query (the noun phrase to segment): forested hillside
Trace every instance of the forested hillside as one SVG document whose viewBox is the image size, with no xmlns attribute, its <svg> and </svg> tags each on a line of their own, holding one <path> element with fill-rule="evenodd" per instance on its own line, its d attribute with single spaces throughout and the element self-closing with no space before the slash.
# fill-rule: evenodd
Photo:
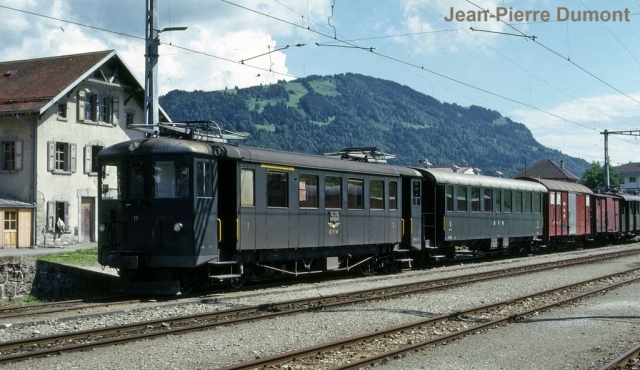
<svg viewBox="0 0 640 370">
<path fill-rule="evenodd" d="M 174 121 L 201 120 L 214 120 L 225 129 L 250 133 L 249 138 L 240 144 L 291 151 L 318 154 L 339 150 L 344 147 L 377 146 L 386 152 L 398 155 L 390 163 L 400 165 L 417 165 L 418 159 L 427 159 L 435 166 L 473 166 L 490 175 L 498 170 L 511 177 L 524 166 L 525 160 L 530 165 L 541 159 L 549 158 L 559 164 L 562 159 L 567 169 L 579 177 L 589 164 L 583 160 L 564 155 L 557 151 L 546 148 L 534 140 L 529 130 L 522 124 L 514 122 L 497 112 L 476 106 L 466 107 L 445 103 L 394 82 L 350 73 L 332 76 L 313 76 L 288 82 L 282 81 L 274 85 L 210 92 L 200 91 L 188 92 L 175 90 L 160 98 L 160 104 Z"/>
</svg>

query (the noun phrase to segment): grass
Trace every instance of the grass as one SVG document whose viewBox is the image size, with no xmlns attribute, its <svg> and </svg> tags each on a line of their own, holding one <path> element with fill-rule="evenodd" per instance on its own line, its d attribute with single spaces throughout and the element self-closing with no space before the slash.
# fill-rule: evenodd
<svg viewBox="0 0 640 370">
<path fill-rule="evenodd" d="M 85 266 L 89 266 L 98 265 L 97 256 L 98 251 L 97 246 L 89 249 L 81 249 L 74 251 L 58 253 L 46 254 L 39 257 L 40 260 L 56 263 L 70 265 Z"/>
</svg>

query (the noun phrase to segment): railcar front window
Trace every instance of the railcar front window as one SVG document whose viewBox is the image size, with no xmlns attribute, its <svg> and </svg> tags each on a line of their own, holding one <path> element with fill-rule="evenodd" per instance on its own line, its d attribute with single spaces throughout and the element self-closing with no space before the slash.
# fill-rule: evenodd
<svg viewBox="0 0 640 370">
<path fill-rule="evenodd" d="M 267 207 L 288 207 L 288 174 L 279 172 L 269 171 L 267 173 Z"/>
<path fill-rule="evenodd" d="M 186 163 L 175 161 L 156 161 L 153 166 L 154 190 L 154 198 L 189 198 L 189 167 Z"/>
<path fill-rule="evenodd" d="M 299 206 L 302 208 L 318 208 L 318 176 L 309 174 L 300 174 L 299 187 Z"/>
<path fill-rule="evenodd" d="M 333 177 L 327 176 L 325 179 L 324 191 L 325 193 L 325 208 L 332 209 L 342 209 L 342 193 L 341 178 L 337 177 Z"/>
<path fill-rule="evenodd" d="M 370 183 L 369 198 L 370 196 L 370 209 L 377 209 L 379 210 L 384 209 L 384 201 L 385 197 L 384 192 L 384 181 L 380 180 L 371 180 Z"/>
<path fill-rule="evenodd" d="M 142 162 L 131 162 L 129 169 L 129 199 L 144 199 L 144 166 Z"/>
<path fill-rule="evenodd" d="M 364 209 L 363 190 L 364 192 L 364 180 L 358 179 L 348 178 L 348 209 Z"/>
<path fill-rule="evenodd" d="M 116 200 L 121 199 L 120 186 L 120 177 L 121 179 L 120 167 L 115 165 L 106 165 L 102 167 L 101 182 L 101 195 L 102 199 L 112 199 Z"/>
</svg>

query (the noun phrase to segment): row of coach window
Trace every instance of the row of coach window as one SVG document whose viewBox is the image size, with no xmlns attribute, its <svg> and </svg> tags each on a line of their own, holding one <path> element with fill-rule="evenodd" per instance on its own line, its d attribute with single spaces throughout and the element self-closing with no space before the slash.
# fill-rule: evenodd
<svg viewBox="0 0 640 370">
<path fill-rule="evenodd" d="M 355 210 L 365 210 L 365 201 L 368 201 L 370 210 L 383 210 L 387 207 L 391 210 L 397 210 L 397 203 L 398 181 L 389 181 L 386 189 L 384 180 L 374 179 L 369 180 L 369 185 L 368 199 L 365 198 L 365 180 L 361 178 L 349 177 L 347 181 L 347 208 Z M 323 205 L 324 209 L 342 209 L 343 189 L 342 177 L 336 176 L 325 176 L 321 179 L 319 175 L 302 173 L 299 176 L 297 195 L 300 208 L 319 208 L 321 199 L 319 191 L 322 187 L 324 191 Z M 289 174 L 285 172 L 267 170 L 267 207 L 289 208 Z M 255 206 L 255 174 L 253 169 L 241 169 L 241 205 L 247 207 Z M 386 204 L 385 199 L 389 200 Z"/>
<path fill-rule="evenodd" d="M 542 213 L 542 207 L 541 194 L 521 191 L 490 189 L 475 187 L 457 186 L 454 190 L 454 186 L 446 186 L 446 211 L 451 212 L 456 211 L 461 212 L 510 213 Z"/>
</svg>

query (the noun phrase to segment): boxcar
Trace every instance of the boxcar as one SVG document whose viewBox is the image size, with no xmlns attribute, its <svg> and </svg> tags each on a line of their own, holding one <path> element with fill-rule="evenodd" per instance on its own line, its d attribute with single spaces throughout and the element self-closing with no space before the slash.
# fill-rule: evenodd
<svg viewBox="0 0 640 370">
<path fill-rule="evenodd" d="M 621 198 L 620 215 L 620 228 L 622 237 L 628 240 L 634 239 L 640 232 L 640 196 L 629 194 L 621 194 L 617 195 Z"/>
<path fill-rule="evenodd" d="M 420 186 L 421 173 L 408 168 L 229 145 L 163 138 L 154 138 L 121 143 L 104 149 L 97 155 L 100 165 L 99 188 L 99 262 L 117 268 L 122 276 L 133 281 L 163 281 L 178 282 L 183 286 L 220 281 L 240 281 L 249 276 L 277 273 L 295 274 L 352 268 L 356 265 L 394 259 L 396 252 L 420 245 L 420 200 L 402 192 Z"/>
<path fill-rule="evenodd" d="M 591 208 L 591 197 L 593 194 L 590 189 L 580 184 L 552 180 L 532 178 L 521 178 L 525 180 L 538 182 L 547 188 L 547 193 L 544 199 L 544 210 L 546 218 L 543 241 L 553 247 L 562 246 L 568 244 L 583 243 L 592 238 Z"/>
<path fill-rule="evenodd" d="M 621 227 L 620 229 L 621 216 L 620 218 L 621 202 L 622 198 L 615 195 L 601 194 L 593 194 L 594 206 L 592 211 L 594 236 L 600 241 L 604 242 L 609 239 L 616 239 L 620 237 Z"/>
<path fill-rule="evenodd" d="M 478 251 L 507 250 L 511 252 L 528 250 L 535 239 L 543 234 L 542 196 L 548 191 L 545 187 L 538 183 L 486 176 L 462 174 L 426 169 L 418 169 L 424 177 L 423 206 L 423 224 L 424 248 L 440 257 L 443 250 L 446 256 L 452 257 L 457 249 L 463 248 Z"/>
</svg>

